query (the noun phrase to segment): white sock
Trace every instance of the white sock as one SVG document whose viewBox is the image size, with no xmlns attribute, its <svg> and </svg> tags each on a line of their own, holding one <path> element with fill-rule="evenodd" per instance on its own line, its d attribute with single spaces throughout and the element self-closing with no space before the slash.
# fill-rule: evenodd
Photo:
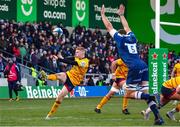
<svg viewBox="0 0 180 127">
<path fill-rule="evenodd" d="M 145 112 L 147 113 L 145 114 L 149 114 L 151 111 L 150 107 L 148 107 Z"/>
<path fill-rule="evenodd" d="M 175 108 L 173 108 L 170 112 L 174 113 L 177 112 Z"/>
</svg>

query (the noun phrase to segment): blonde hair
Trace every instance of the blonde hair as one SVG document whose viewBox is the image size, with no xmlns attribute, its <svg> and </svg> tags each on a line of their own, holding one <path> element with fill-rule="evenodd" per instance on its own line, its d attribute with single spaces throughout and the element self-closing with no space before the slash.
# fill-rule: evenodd
<svg viewBox="0 0 180 127">
<path fill-rule="evenodd" d="M 84 51 L 85 53 L 85 48 L 81 46 L 79 46 L 75 49 L 77 50 Z"/>
</svg>

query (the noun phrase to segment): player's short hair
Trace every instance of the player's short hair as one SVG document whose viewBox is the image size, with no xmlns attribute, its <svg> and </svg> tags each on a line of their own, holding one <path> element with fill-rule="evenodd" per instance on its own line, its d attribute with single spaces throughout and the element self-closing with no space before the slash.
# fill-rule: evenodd
<svg viewBox="0 0 180 127">
<path fill-rule="evenodd" d="M 84 51 L 85 53 L 85 48 L 81 46 L 79 46 L 75 49 L 77 50 Z"/>
<path fill-rule="evenodd" d="M 121 34 L 126 35 L 126 31 L 124 29 L 120 29 L 117 31 Z"/>
</svg>

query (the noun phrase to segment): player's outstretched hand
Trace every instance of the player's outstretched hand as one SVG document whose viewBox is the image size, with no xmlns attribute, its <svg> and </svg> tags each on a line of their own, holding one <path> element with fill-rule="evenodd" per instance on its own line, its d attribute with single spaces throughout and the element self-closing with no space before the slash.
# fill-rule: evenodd
<svg viewBox="0 0 180 127">
<path fill-rule="evenodd" d="M 101 15 L 104 15 L 105 13 L 105 7 L 103 3 L 101 10 Z"/>
<path fill-rule="evenodd" d="M 124 15 L 125 10 L 125 6 L 122 4 L 121 3 L 117 12 L 118 15 Z"/>
</svg>

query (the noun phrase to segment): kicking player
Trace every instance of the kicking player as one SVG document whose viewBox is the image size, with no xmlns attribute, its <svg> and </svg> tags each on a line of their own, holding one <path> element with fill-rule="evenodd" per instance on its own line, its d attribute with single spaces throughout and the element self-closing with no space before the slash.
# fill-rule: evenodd
<svg viewBox="0 0 180 127">
<path fill-rule="evenodd" d="M 136 44 L 136 38 L 134 34 L 129 27 L 129 26 L 124 16 L 125 8 L 122 4 L 119 7 L 118 14 L 122 23 L 124 30 L 121 30 L 120 33 L 114 29 L 112 25 L 109 21 L 105 15 L 105 9 L 104 5 L 102 5 L 101 14 L 102 20 L 107 30 L 116 42 L 116 43 L 118 50 L 119 55 L 126 65 L 127 65 L 128 69 L 128 73 L 126 82 L 127 88 L 126 86 L 126 91 L 129 98 L 140 99 L 146 100 L 147 103 L 153 112 L 155 117 L 155 121 L 154 124 L 157 125 L 162 125 L 164 122 L 162 118 L 160 116 L 155 100 L 155 97 L 140 91 L 135 91 L 134 89 L 138 86 L 142 87 L 143 86 L 147 87 L 148 85 L 148 68 L 145 62 L 140 59 L 137 49 Z M 121 32 L 122 31 L 127 34 L 123 35 Z"/>
<path fill-rule="evenodd" d="M 101 109 L 103 106 L 104 105 L 109 101 L 114 94 L 119 92 L 119 90 L 124 84 L 126 80 L 128 69 L 127 67 L 121 59 L 116 59 L 118 60 L 113 61 L 111 65 L 111 70 L 113 74 L 113 75 L 112 79 L 116 80 L 114 81 L 112 86 L 110 90 L 106 96 L 104 97 L 103 98 L 97 106 L 94 111 L 97 113 L 101 113 Z M 122 113 L 128 115 L 126 114 L 130 114 L 127 108 L 128 102 L 128 100 L 125 95 L 123 98 L 123 100 Z"/>
<path fill-rule="evenodd" d="M 164 82 L 161 88 L 160 104 L 160 108 L 164 106 L 169 102 L 172 100 L 176 100 L 180 101 L 180 77 L 174 77 L 176 78 L 171 78 L 171 79 Z M 180 111 L 180 104 L 179 104 L 175 107 L 177 108 L 172 109 L 171 111 L 167 112 L 166 116 L 172 120 L 176 120 L 174 114 L 175 113 Z M 142 111 L 143 116 L 144 114 L 144 119 L 148 119 L 149 117 L 149 115 L 151 111 L 148 107 L 148 109 L 145 110 L 147 111 Z"/>
<path fill-rule="evenodd" d="M 49 119 L 57 110 L 59 106 L 62 102 L 64 98 L 75 86 L 80 85 L 80 83 L 83 79 L 88 69 L 89 64 L 89 60 L 86 58 L 85 57 L 85 51 L 84 47 L 77 47 L 75 53 L 75 57 L 70 59 L 64 59 L 60 54 L 59 58 L 55 57 L 61 62 L 62 62 L 73 65 L 73 66 L 69 71 L 65 72 L 63 72 L 55 74 L 51 74 L 46 76 L 45 72 L 41 72 L 43 77 L 49 80 L 60 80 L 64 85 L 61 91 L 58 95 L 58 96 L 55 101 L 49 113 L 47 114 L 46 119 Z"/>
</svg>

